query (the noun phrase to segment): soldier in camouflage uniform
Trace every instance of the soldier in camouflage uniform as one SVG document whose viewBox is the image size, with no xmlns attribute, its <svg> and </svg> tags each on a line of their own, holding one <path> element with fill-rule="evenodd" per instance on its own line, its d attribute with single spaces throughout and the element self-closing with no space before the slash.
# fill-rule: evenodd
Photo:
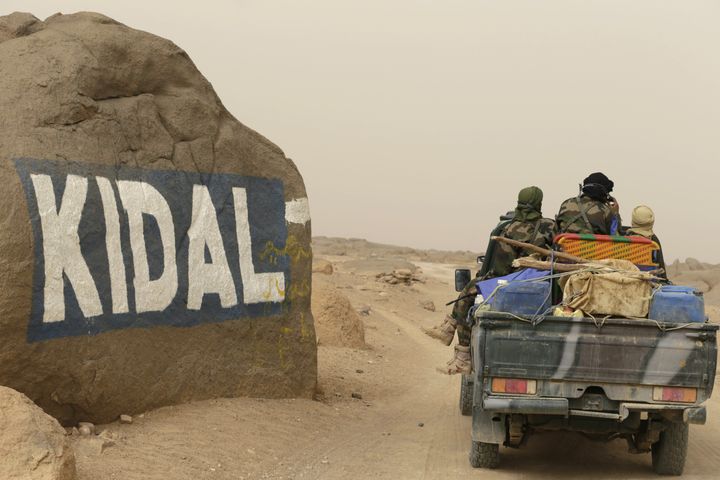
<svg viewBox="0 0 720 480">
<path fill-rule="evenodd" d="M 458 343 L 455 348 L 455 356 L 440 371 L 448 374 L 469 373 L 471 368 L 469 352 L 470 336 L 470 327 L 463 323 L 475 301 L 478 292 L 476 286 L 477 278 L 468 283 L 460 294 L 451 315 L 447 316 L 442 324 L 431 329 L 424 329 L 425 333 L 447 345 L 451 344 L 457 329 Z M 501 236 L 547 248 L 552 245 L 555 233 L 555 221 L 542 217 L 541 210 L 543 191 L 537 187 L 533 186 L 522 189 L 518 196 L 518 202 L 513 220 L 502 231 Z M 506 275 L 512 272 L 512 261 L 526 254 L 523 250 L 498 242 L 492 260 L 492 267 L 486 278 Z"/>
<path fill-rule="evenodd" d="M 606 176 L 600 172 L 592 174 L 585 178 L 579 195 L 563 202 L 556 217 L 558 233 L 594 234 L 617 235 L 621 225 L 621 221 L 618 212 L 617 202 L 610 194 L 615 184 Z"/>
</svg>

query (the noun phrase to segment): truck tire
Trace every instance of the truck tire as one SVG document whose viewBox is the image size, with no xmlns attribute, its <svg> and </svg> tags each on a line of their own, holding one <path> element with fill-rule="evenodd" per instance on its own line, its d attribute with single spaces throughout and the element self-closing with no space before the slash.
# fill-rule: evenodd
<svg viewBox="0 0 720 480">
<path fill-rule="evenodd" d="M 686 459 L 688 445 L 689 429 L 688 424 L 680 423 L 671 423 L 665 430 L 660 433 L 659 440 L 652 445 L 652 464 L 654 472 L 661 475 L 672 475 L 677 476 L 682 475 Z"/>
<path fill-rule="evenodd" d="M 500 462 L 499 449 L 499 444 L 486 443 L 473 441 L 472 442 L 469 458 L 471 466 L 475 468 L 481 468 L 494 469 L 498 467 Z"/>
<path fill-rule="evenodd" d="M 473 392 L 473 383 L 471 380 L 469 375 L 463 374 L 461 380 L 461 384 L 459 402 L 459 407 L 460 411 L 463 416 L 469 416 L 472 414 Z"/>
</svg>

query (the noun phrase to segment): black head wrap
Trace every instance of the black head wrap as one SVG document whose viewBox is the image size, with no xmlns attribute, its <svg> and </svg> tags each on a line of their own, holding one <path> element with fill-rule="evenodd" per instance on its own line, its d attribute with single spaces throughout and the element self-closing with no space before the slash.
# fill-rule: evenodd
<svg viewBox="0 0 720 480">
<path fill-rule="evenodd" d="M 582 189 L 583 194 L 595 200 L 605 201 L 608 199 L 609 193 L 613 190 L 614 184 L 607 176 L 599 172 L 597 172 L 590 175 L 584 179 Z"/>
</svg>

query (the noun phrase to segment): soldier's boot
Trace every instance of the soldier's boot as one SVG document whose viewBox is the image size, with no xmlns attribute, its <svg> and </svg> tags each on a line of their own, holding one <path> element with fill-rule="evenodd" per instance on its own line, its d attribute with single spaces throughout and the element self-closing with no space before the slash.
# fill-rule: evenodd
<svg viewBox="0 0 720 480">
<path fill-rule="evenodd" d="M 452 343 L 457 325 L 457 321 L 450 316 L 448 314 L 441 324 L 428 329 L 429 328 L 422 328 L 423 332 L 429 336 L 438 340 L 448 347 Z"/>
<path fill-rule="evenodd" d="M 454 357 L 448 362 L 446 366 L 436 369 L 441 373 L 450 375 L 459 374 L 471 374 L 471 366 L 470 347 L 468 346 L 456 345 Z"/>
</svg>

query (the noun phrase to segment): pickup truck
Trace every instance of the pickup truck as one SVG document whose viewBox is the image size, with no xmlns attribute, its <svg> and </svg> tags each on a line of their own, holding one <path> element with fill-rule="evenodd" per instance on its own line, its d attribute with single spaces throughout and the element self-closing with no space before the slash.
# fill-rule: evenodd
<svg viewBox="0 0 720 480">
<path fill-rule="evenodd" d="M 717 357 L 717 325 L 706 323 L 685 323 L 663 322 L 651 319 L 603 318 L 579 316 L 523 315 L 478 309 L 474 314 L 471 345 L 473 373 L 462 377 L 460 396 L 460 413 L 472 416 L 472 438 L 469 459 L 473 467 L 496 468 L 500 461 L 500 446 L 522 448 L 530 435 L 543 431 L 562 430 L 578 432 L 597 440 L 626 439 L 631 454 L 651 452 L 653 469 L 660 475 L 682 475 L 688 446 L 689 424 L 705 424 L 706 410 L 703 404 L 711 395 L 714 383 Z"/>
</svg>

